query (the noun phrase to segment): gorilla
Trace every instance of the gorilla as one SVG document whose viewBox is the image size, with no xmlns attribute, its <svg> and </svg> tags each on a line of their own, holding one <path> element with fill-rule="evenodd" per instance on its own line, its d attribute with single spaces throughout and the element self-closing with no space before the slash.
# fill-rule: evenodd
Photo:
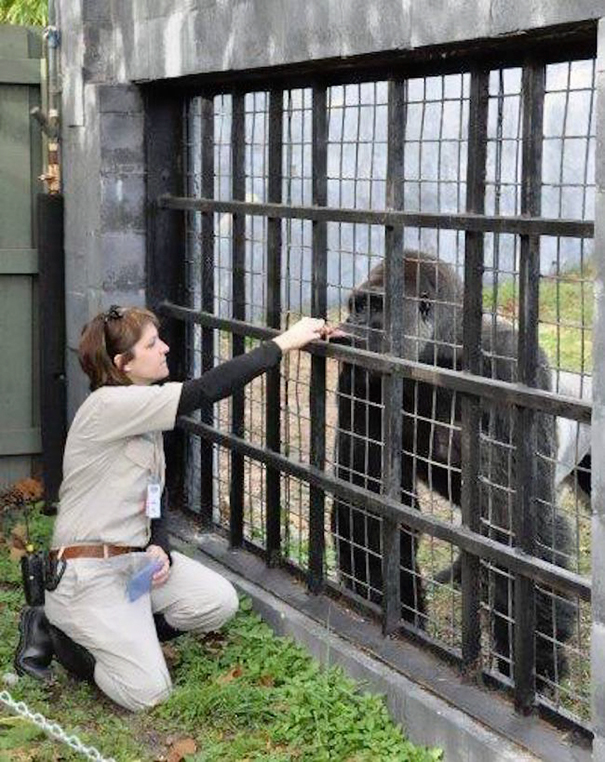
<svg viewBox="0 0 605 762">
<path fill-rule="evenodd" d="M 461 396 L 450 390 L 404 379 L 402 404 L 403 424 L 401 455 L 401 502 L 418 509 L 415 495 L 418 480 L 459 507 L 461 494 Z M 405 249 L 404 254 L 405 283 L 403 312 L 404 358 L 448 369 L 460 369 L 462 356 L 462 283 L 453 268 L 424 252 Z M 338 425 L 335 459 L 336 477 L 376 492 L 381 490 L 382 456 L 382 374 L 343 362 L 338 379 Z M 514 448 L 515 415 L 513 409 L 481 401 L 480 504 L 482 531 L 500 543 L 511 544 L 516 464 Z M 331 519 L 341 582 L 363 598 L 379 604 L 381 600 L 382 582 L 380 519 L 335 497 Z M 556 434 L 553 416 L 537 414 L 536 552 L 539 557 L 566 568 L 572 544 L 570 525 L 555 507 L 554 466 L 556 451 Z M 536 596 L 536 674 L 559 681 L 568 669 L 562 644 L 570 638 L 574 629 L 574 603 L 559 594 L 539 589 Z M 336 340 L 376 352 L 382 352 L 384 316 L 384 268 L 380 263 L 349 297 L 349 315 L 340 328 L 347 337 Z M 500 672 L 510 676 L 514 584 L 502 568 L 484 572 L 483 590 L 489 587 L 493 610 L 493 639 Z M 510 322 L 484 323 L 481 339 L 483 376 L 512 382 L 516 380 L 517 331 Z M 417 559 L 417 537 L 410 527 L 400 526 L 402 618 L 422 629 L 427 615 L 423 586 Z M 540 352 L 538 386 L 546 391 L 551 389 L 551 376 L 546 357 Z M 460 572 L 459 558 L 441 578 L 456 581 Z"/>
</svg>

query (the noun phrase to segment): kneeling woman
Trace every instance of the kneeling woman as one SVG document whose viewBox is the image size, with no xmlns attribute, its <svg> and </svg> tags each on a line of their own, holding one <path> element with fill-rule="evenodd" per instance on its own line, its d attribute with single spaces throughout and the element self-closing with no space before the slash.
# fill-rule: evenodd
<svg viewBox="0 0 605 762">
<path fill-rule="evenodd" d="M 64 474 L 50 555 L 64 571 L 55 589 L 46 592 L 44 608 L 27 608 L 20 624 L 21 638 L 15 659 L 17 671 L 45 678 L 54 651 L 62 663 L 92 680 L 115 702 L 134 711 L 157 704 L 170 694 L 171 682 L 159 641 L 182 631 L 206 632 L 218 628 L 237 612 L 238 602 L 234 588 L 226 579 L 199 563 L 169 548 L 161 519 L 155 518 L 154 497 L 163 491 L 165 465 L 161 432 L 174 429 L 176 418 L 228 396 L 265 371 L 279 364 L 282 354 L 330 334 L 324 320 L 304 318 L 287 331 L 246 354 L 229 361 L 191 381 L 153 384 L 168 377 L 167 355 L 170 348 L 159 338 L 157 317 L 145 309 L 113 307 L 84 326 L 79 349 L 80 362 L 90 381 L 91 393 L 78 410 L 69 431 L 64 456 Z M 158 562 L 150 591 L 131 602 L 126 592 L 129 579 L 152 559 Z"/>
</svg>

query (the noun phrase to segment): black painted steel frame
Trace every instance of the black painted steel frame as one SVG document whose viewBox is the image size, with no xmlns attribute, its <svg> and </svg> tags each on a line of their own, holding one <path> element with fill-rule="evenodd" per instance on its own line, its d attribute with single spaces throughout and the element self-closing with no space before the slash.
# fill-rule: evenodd
<svg viewBox="0 0 605 762">
<path fill-rule="evenodd" d="M 232 332 L 234 355 L 244 351 L 244 337 L 269 338 L 279 331 L 281 314 L 281 220 L 290 218 L 313 222 L 312 315 L 327 316 L 327 221 L 379 225 L 385 228 L 385 340 L 390 353 L 380 356 L 364 350 L 321 344 L 312 345 L 310 465 L 294 461 L 280 454 L 279 371 L 272 371 L 267 378 L 266 449 L 244 441 L 244 394 L 234 396 L 231 434 L 213 428 L 212 410 L 202 411 L 201 420 L 180 419 L 181 428 L 202 438 L 202 522 L 208 526 L 213 519 L 212 448 L 215 443 L 231 450 L 230 541 L 235 547 L 243 543 L 243 466 L 245 456 L 267 465 L 266 560 L 272 566 L 280 561 L 280 474 L 288 474 L 310 484 L 308 587 L 314 593 L 331 586 L 324 579 L 325 491 L 373 511 L 382 516 L 383 578 L 385 582 L 382 613 L 385 634 L 399 627 L 419 632 L 401 621 L 399 598 L 399 523 L 457 545 L 462 553 L 462 661 L 467 675 L 480 673 L 480 558 L 503 566 L 515 574 L 515 705 L 526 713 L 535 703 L 534 607 L 536 582 L 589 601 L 590 581 L 576 573 L 534 557 L 534 524 L 533 490 L 536 410 L 589 423 L 591 404 L 537 389 L 539 242 L 540 235 L 592 238 L 595 225 L 590 221 L 541 218 L 539 203 L 545 60 L 523 59 L 523 126 L 522 215 L 514 216 L 484 215 L 489 65 L 479 59 L 465 68 L 471 72 L 466 212 L 458 214 L 407 212 L 402 209 L 405 69 L 399 79 L 389 71 L 387 189 L 385 211 L 327 208 L 327 78 L 313 84 L 313 194 L 311 207 L 282 204 L 283 82 L 269 90 L 268 190 L 267 203 L 245 202 L 244 141 L 244 86 L 232 91 L 232 197 L 230 201 L 214 199 L 213 88 L 201 96 L 202 150 L 202 199 L 177 195 L 174 183 L 162 193 L 160 182 L 151 183 L 155 212 L 194 211 L 202 215 L 202 311 L 182 306 L 174 296 L 157 305 L 163 314 L 182 323 L 202 325 L 202 370 L 213 364 L 213 333 L 216 328 Z M 465 275 L 462 370 L 455 372 L 402 359 L 403 229 L 407 226 L 465 231 Z M 401 440 L 401 401 L 403 379 L 422 381 L 462 394 L 462 525 L 458 526 L 400 503 L 400 461 L 396 454 Z M 381 495 L 325 474 L 326 356 L 385 373 L 383 487 Z M 480 377 L 483 250 L 485 232 L 520 235 L 519 383 L 511 383 Z M 516 409 L 520 468 L 516 479 L 515 547 L 509 547 L 480 534 L 480 518 L 474 507 L 478 502 L 480 399 Z M 245 215 L 267 217 L 267 329 L 245 322 Z M 233 319 L 213 315 L 214 213 L 233 215 Z"/>
</svg>

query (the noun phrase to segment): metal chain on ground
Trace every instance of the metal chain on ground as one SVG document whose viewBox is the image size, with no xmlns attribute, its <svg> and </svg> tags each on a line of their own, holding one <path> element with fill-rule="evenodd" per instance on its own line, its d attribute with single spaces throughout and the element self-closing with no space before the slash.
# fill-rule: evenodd
<svg viewBox="0 0 605 762">
<path fill-rule="evenodd" d="M 55 739 L 64 743 L 78 753 L 95 762 L 116 762 L 115 758 L 105 758 L 101 754 L 94 746 L 85 746 L 75 734 L 69 735 L 64 731 L 60 724 L 49 720 L 40 713 L 35 713 L 31 711 L 23 701 L 16 701 L 6 690 L 0 691 L 0 702 L 19 715 L 26 718 L 40 728 L 46 733 Z"/>
</svg>

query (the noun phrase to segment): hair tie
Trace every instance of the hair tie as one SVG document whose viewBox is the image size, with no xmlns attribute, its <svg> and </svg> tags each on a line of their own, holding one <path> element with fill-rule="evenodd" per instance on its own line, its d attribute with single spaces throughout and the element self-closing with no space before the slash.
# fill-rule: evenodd
<svg viewBox="0 0 605 762">
<path fill-rule="evenodd" d="M 122 308 L 118 305 L 111 305 L 109 309 L 105 312 L 103 316 L 103 320 L 106 325 L 109 320 L 115 320 L 122 319 L 124 312 Z"/>
</svg>

